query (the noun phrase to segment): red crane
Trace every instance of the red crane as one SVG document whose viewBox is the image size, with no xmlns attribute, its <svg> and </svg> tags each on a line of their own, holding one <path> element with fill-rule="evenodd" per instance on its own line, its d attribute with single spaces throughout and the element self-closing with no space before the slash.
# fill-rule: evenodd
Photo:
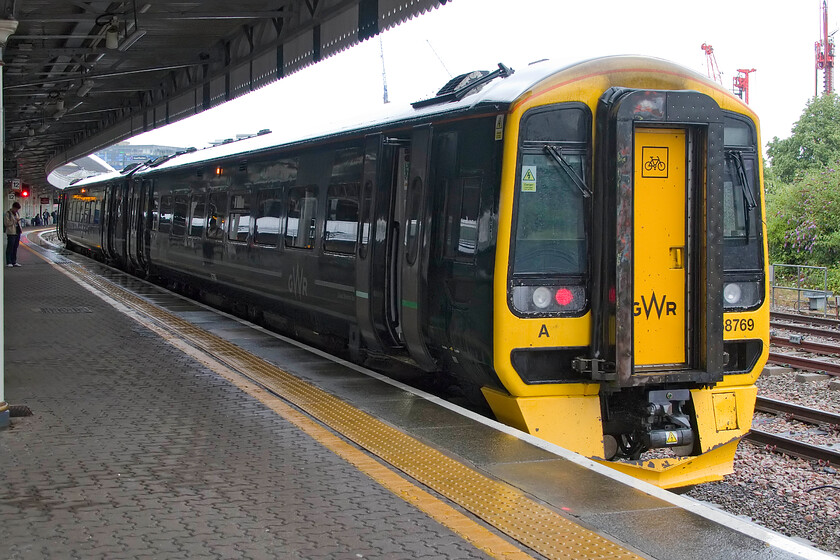
<svg viewBox="0 0 840 560">
<path fill-rule="evenodd" d="M 733 79 L 733 91 L 737 96 L 745 101 L 745 103 L 749 104 L 749 74 L 756 71 L 756 69 L 738 69 L 738 74 Z"/>
<path fill-rule="evenodd" d="M 721 73 L 718 67 L 713 48 L 710 44 L 703 43 L 700 48 L 706 53 L 707 73 L 708 77 L 714 81 L 722 85 Z"/>
<path fill-rule="evenodd" d="M 823 93 L 832 93 L 834 90 L 834 76 L 833 72 L 835 56 L 833 34 L 829 35 L 828 30 L 828 23 L 827 6 L 824 0 L 821 7 L 821 40 L 815 43 L 815 96 L 818 96 L 818 73 L 823 70 L 824 80 Z"/>
</svg>

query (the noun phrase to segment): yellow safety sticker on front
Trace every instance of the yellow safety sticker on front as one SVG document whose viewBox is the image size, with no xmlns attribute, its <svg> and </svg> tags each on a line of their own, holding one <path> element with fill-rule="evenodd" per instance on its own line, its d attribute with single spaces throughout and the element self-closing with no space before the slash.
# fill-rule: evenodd
<svg viewBox="0 0 840 560">
<path fill-rule="evenodd" d="M 503 138 L 504 119 L 504 115 L 497 115 L 495 125 L 495 133 L 494 137 L 496 141 L 502 140 Z"/>
<path fill-rule="evenodd" d="M 522 169 L 521 190 L 524 192 L 536 192 L 536 188 L 537 166 L 523 166 Z"/>
<path fill-rule="evenodd" d="M 678 439 L 676 433 L 668 430 L 666 440 L 666 444 L 676 444 L 678 443 Z"/>
</svg>

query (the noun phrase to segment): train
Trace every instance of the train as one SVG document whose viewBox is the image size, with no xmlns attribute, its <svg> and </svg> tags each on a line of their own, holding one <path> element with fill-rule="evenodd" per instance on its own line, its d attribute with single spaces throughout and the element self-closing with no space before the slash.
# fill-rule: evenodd
<svg viewBox="0 0 840 560">
<path fill-rule="evenodd" d="M 663 488 L 681 488 L 719 479 L 732 472 L 736 446 L 751 427 L 758 377 L 769 355 L 769 315 L 762 159 L 757 116 L 745 103 L 709 79 L 669 61 L 641 56 L 609 56 L 566 65 L 543 60 L 517 69 L 505 66 L 458 75 L 426 99 L 352 126 L 263 134 L 200 150 L 193 149 L 74 183 L 63 191 L 57 232 L 67 247 L 184 291 L 284 333 L 345 353 L 355 360 L 375 359 L 410 365 L 431 376 L 449 376 L 487 405 L 497 420 Z"/>
</svg>

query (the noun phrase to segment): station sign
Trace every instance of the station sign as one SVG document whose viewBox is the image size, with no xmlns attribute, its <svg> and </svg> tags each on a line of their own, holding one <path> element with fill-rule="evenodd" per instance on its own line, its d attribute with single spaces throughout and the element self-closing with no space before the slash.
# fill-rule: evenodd
<svg viewBox="0 0 840 560">
<path fill-rule="evenodd" d="M 52 203 L 49 197 L 41 197 L 40 200 L 40 204 L 45 205 Z"/>
</svg>

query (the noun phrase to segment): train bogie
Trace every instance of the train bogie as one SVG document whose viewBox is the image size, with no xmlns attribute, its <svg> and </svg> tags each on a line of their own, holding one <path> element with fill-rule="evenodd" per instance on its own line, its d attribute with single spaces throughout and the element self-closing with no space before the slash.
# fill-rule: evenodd
<svg viewBox="0 0 840 560">
<path fill-rule="evenodd" d="M 730 469 L 735 448 L 751 422 L 757 374 L 767 355 L 768 319 L 760 153 L 756 118 L 745 105 L 709 81 L 662 60 L 614 56 L 558 69 L 536 64 L 516 74 L 502 64 L 496 72 L 464 75 L 404 115 L 323 137 L 273 144 L 269 137 L 259 137 L 77 185 L 66 192 L 60 228 L 63 238 L 131 270 L 175 281 L 288 332 L 344 346 L 354 357 L 391 356 L 431 373 L 453 375 L 466 387 L 480 388 L 496 417 L 509 424 L 667 488 L 719 478 Z M 647 458 L 648 450 L 666 450 L 668 459 Z"/>
</svg>

